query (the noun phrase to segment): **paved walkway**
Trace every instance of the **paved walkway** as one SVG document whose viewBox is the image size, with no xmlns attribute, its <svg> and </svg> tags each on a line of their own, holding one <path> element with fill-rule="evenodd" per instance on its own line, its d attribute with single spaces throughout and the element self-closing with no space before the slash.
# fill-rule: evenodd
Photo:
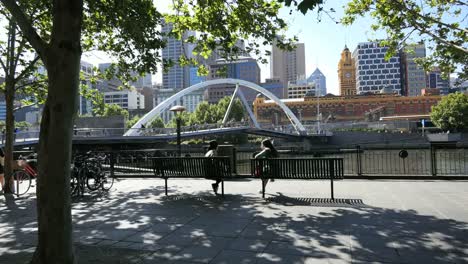
<svg viewBox="0 0 468 264">
<path fill-rule="evenodd" d="M 89 195 L 73 203 L 74 236 L 80 263 L 302 263 L 468 263 L 468 182 L 426 181 L 380 181 L 346 180 L 335 183 L 335 194 L 338 199 L 331 202 L 328 181 L 277 181 L 268 185 L 268 200 L 263 200 L 258 192 L 261 186 L 259 181 L 244 180 L 225 183 L 226 199 L 212 195 L 211 182 L 204 180 L 169 180 L 170 196 L 164 196 L 163 180 L 119 180 L 109 194 L 97 194 Z M 37 240 L 33 192 L 30 196 L 17 199 L 0 196 L 0 263 L 28 263 Z"/>
</svg>

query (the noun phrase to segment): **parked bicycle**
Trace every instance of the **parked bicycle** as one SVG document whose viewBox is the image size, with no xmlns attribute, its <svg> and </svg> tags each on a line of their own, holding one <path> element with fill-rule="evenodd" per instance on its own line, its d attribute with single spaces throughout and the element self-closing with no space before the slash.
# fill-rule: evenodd
<svg viewBox="0 0 468 264">
<path fill-rule="evenodd" d="M 32 154 L 27 157 L 20 157 L 17 161 L 17 168 L 13 173 L 11 178 L 14 182 L 13 193 L 18 196 L 25 194 L 30 188 L 32 184 L 32 180 L 36 180 L 37 176 L 36 166 L 37 162 L 36 154 Z"/>
<path fill-rule="evenodd" d="M 97 190 L 101 188 L 102 190 L 106 191 L 110 190 L 113 185 L 114 179 L 110 174 L 110 171 L 103 166 L 109 163 L 109 158 L 105 155 L 99 155 L 89 152 L 84 155 L 79 155 L 75 156 L 74 161 L 72 168 L 71 179 L 71 183 L 72 195 L 78 195 L 82 196 L 84 194 L 85 186 L 91 191 Z"/>
</svg>

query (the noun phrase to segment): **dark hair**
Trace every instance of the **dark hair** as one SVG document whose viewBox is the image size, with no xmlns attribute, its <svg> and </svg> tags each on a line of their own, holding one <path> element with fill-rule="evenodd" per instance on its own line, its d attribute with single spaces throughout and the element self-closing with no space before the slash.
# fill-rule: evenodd
<svg viewBox="0 0 468 264">
<path fill-rule="evenodd" d="M 216 150 L 218 146 L 218 145 L 217 141 L 213 140 L 214 141 L 210 141 L 209 144 L 208 150 Z"/>
<path fill-rule="evenodd" d="M 262 141 L 262 145 L 267 148 L 270 149 L 271 153 L 271 156 L 274 157 L 278 157 L 279 155 L 277 151 L 270 140 L 268 139 L 266 139 Z"/>
</svg>

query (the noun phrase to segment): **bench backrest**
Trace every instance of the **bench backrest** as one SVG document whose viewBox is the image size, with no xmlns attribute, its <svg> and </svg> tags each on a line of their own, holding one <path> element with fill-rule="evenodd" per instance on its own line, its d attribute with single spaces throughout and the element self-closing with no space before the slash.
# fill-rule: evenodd
<svg viewBox="0 0 468 264">
<path fill-rule="evenodd" d="M 343 158 L 314 158 L 302 159 L 280 158 L 274 159 L 251 159 L 251 175 L 255 177 L 265 178 L 286 179 L 329 179 L 333 176 L 333 179 L 342 179 L 344 176 Z"/>
<path fill-rule="evenodd" d="M 153 159 L 153 168 L 155 176 L 165 178 L 172 178 L 176 177 L 183 178 L 214 178 L 216 179 L 232 177 L 229 157 L 158 157 Z"/>
</svg>

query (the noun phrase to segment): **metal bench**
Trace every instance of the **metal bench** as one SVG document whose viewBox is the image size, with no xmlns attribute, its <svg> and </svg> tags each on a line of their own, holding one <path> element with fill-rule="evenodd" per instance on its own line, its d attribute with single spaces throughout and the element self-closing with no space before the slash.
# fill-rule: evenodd
<svg viewBox="0 0 468 264">
<path fill-rule="evenodd" d="M 330 179 L 331 183 L 331 199 L 334 199 L 334 192 L 333 181 L 336 179 L 343 179 L 344 175 L 343 158 L 310 158 L 304 159 L 282 158 L 277 158 L 275 159 L 251 159 L 251 175 L 254 177 L 259 177 L 262 181 L 262 197 L 265 198 L 265 186 L 264 182 L 269 179 L 296 179 L 300 180 L 319 179 Z"/>
<path fill-rule="evenodd" d="M 204 178 L 212 180 L 221 180 L 221 192 L 224 197 L 224 178 L 232 178 L 230 161 L 230 157 L 158 157 L 156 158 L 152 158 L 154 175 L 165 180 L 165 193 L 167 196 L 167 182 L 169 178 Z"/>
</svg>

